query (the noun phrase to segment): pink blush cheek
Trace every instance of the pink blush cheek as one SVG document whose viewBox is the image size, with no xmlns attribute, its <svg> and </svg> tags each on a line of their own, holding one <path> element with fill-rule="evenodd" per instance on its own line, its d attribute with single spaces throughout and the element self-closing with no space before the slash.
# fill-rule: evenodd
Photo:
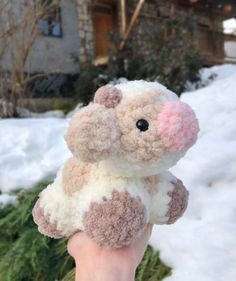
<svg viewBox="0 0 236 281">
<path fill-rule="evenodd" d="M 177 101 L 173 101 L 166 104 L 162 110 L 158 115 L 157 124 L 157 131 L 158 135 L 166 148 L 167 148 L 172 152 L 176 152 L 190 148 L 197 140 L 197 134 L 199 130 L 198 122 L 193 111 L 187 104 Z"/>
</svg>

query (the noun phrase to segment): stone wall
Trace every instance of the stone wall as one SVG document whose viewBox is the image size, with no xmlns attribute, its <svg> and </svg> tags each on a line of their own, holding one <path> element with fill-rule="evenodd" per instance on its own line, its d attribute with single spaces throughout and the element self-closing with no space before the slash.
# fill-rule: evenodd
<svg viewBox="0 0 236 281">
<path fill-rule="evenodd" d="M 90 1 L 88 0 L 77 0 L 77 6 L 79 25 L 79 37 L 80 41 L 79 52 L 79 60 L 82 64 L 93 59 L 94 54 L 94 50 L 93 29 L 93 24 L 92 20 L 91 11 Z"/>
</svg>

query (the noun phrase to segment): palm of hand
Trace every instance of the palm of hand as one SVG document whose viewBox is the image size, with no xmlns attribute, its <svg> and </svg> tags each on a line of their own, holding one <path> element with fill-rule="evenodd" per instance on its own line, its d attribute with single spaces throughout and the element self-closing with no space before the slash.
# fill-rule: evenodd
<svg viewBox="0 0 236 281">
<path fill-rule="evenodd" d="M 141 261 L 147 246 L 151 233 L 153 226 L 149 224 L 143 233 L 135 242 L 130 245 L 117 249 L 103 248 L 99 246 L 83 232 L 77 233 L 70 238 L 68 244 L 68 251 L 71 256 L 75 259 L 76 265 L 76 271 L 80 276 L 81 280 L 82 271 L 88 272 L 85 275 L 93 274 L 98 271 L 105 270 L 109 273 L 109 268 L 116 272 L 121 271 L 131 271 L 134 273 L 138 265 Z"/>
</svg>

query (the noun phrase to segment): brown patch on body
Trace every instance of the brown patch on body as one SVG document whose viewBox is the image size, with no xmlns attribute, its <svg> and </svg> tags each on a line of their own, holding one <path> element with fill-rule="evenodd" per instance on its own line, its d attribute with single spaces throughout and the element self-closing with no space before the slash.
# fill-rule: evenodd
<svg viewBox="0 0 236 281">
<path fill-rule="evenodd" d="M 138 162 L 148 162 L 155 161 L 155 159 L 159 158 L 164 154 L 165 150 L 162 143 L 157 136 L 157 117 L 164 103 L 163 101 L 160 101 L 160 97 L 161 93 L 151 92 L 129 99 L 123 102 L 117 106 L 116 111 L 118 122 L 119 128 L 121 132 L 121 147 L 124 152 L 124 158 L 128 154 L 134 160 Z M 141 119 L 145 119 L 149 124 L 148 130 L 144 131 L 140 131 L 136 126 L 136 122 Z"/>
<path fill-rule="evenodd" d="M 182 216 L 185 211 L 187 207 L 189 193 L 186 189 L 181 180 L 178 179 L 175 181 L 170 182 L 174 185 L 174 189 L 172 192 L 168 192 L 168 194 L 171 198 L 171 200 L 169 204 L 169 208 L 170 207 L 168 212 L 167 215 L 169 218 L 167 222 L 167 224 L 171 224 L 175 222 L 178 218 Z"/>
<path fill-rule="evenodd" d="M 39 198 L 36 203 L 33 209 L 32 213 L 34 222 L 38 225 L 38 231 L 44 235 L 55 239 L 59 239 L 63 237 L 63 236 L 59 230 L 57 230 L 57 226 L 56 223 L 51 223 L 48 217 L 45 216 L 43 210 L 40 206 L 40 198 Z"/>
<path fill-rule="evenodd" d="M 113 191 L 111 200 L 104 199 L 102 203 L 92 203 L 89 210 L 84 214 L 83 221 L 85 229 L 86 234 L 95 241 L 98 245 L 107 247 L 118 248 L 129 244 L 137 238 L 141 233 L 144 229 L 147 223 L 147 218 L 146 209 L 139 197 L 134 198 L 127 192 L 123 192 Z"/>
<path fill-rule="evenodd" d="M 66 163 L 63 169 L 63 189 L 65 193 L 69 196 L 70 196 L 75 192 L 80 190 L 87 183 L 89 179 L 92 166 L 92 164 L 87 163 L 83 163 L 78 160 L 75 158 L 70 158 Z"/>
</svg>

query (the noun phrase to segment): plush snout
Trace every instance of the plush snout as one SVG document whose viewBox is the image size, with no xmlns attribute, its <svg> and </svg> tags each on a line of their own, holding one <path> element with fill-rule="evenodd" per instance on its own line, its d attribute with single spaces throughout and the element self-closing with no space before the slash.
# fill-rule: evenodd
<svg viewBox="0 0 236 281">
<path fill-rule="evenodd" d="M 189 148 L 196 142 L 197 138 L 197 134 L 199 130 L 198 122 L 192 109 L 186 104 L 179 101 L 172 101 L 165 104 L 161 111 L 158 115 L 157 122 L 157 132 L 163 144 L 169 151 L 174 152 L 178 152 Z"/>
<path fill-rule="evenodd" d="M 117 150 L 117 145 L 119 137 L 119 133 L 117 129 L 116 122 L 116 118 L 113 109 L 107 109 L 105 106 L 97 104 L 91 104 L 83 109 L 73 117 L 71 121 L 67 132 L 65 138 L 69 148 L 74 156 L 84 162 L 96 162 L 107 158 L 113 153 Z"/>
</svg>

